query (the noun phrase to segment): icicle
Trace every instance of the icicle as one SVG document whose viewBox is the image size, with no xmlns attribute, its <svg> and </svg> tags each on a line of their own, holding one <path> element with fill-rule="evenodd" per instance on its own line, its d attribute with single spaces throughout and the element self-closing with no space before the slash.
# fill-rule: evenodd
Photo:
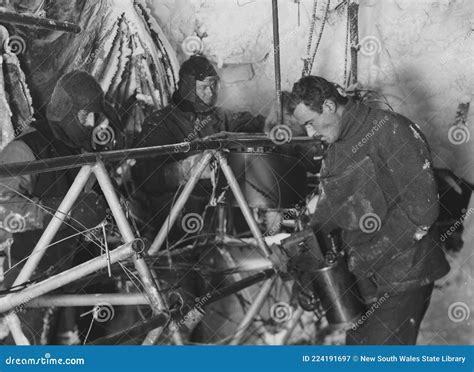
<svg viewBox="0 0 474 372">
<path fill-rule="evenodd" d="M 137 0 L 134 4 L 137 9 L 137 13 L 141 16 L 158 50 L 162 53 L 162 57 L 160 60 L 166 70 L 168 79 L 168 90 L 173 91 L 176 87 L 178 78 L 179 64 L 174 54 L 167 53 L 169 51 L 173 51 L 173 49 L 167 40 L 164 34 L 158 24 L 151 16 L 150 11 L 147 7 L 145 1 L 141 0 Z"/>
<path fill-rule="evenodd" d="M 118 61 L 118 68 L 112 80 L 108 91 L 109 95 L 114 96 L 119 85 L 121 81 L 127 62 L 131 55 L 132 51 L 129 47 L 129 41 L 130 37 L 129 30 L 126 20 L 124 20 L 123 25 L 123 32 L 121 40 Z"/>
<path fill-rule="evenodd" d="M 107 92 L 112 80 L 118 68 L 119 60 L 120 46 L 123 34 L 123 19 L 124 15 L 122 15 L 119 21 L 117 33 L 113 41 L 112 46 L 105 60 L 99 73 L 95 76 L 101 85 L 103 90 Z"/>
<path fill-rule="evenodd" d="M 86 62 L 85 64 L 86 70 L 90 72 L 93 76 L 97 76 L 101 67 L 104 62 L 104 57 L 109 54 L 113 44 L 113 42 L 118 32 L 119 24 L 118 25 L 119 19 L 117 19 L 110 25 L 112 26 L 106 28 L 106 33 L 103 35 L 98 37 L 94 43 L 94 47 L 90 54 L 86 58 Z"/>
<path fill-rule="evenodd" d="M 124 70 L 121 81 L 118 86 L 115 95 L 117 101 L 123 103 L 127 101 L 130 96 L 128 89 L 129 82 L 132 68 L 132 59 L 133 49 L 131 43 L 131 38 L 129 41 L 129 47 L 132 51 L 132 53 L 129 57 Z"/>
<path fill-rule="evenodd" d="M 141 42 L 137 34 L 132 35 L 132 39 L 137 48 L 136 53 L 137 72 L 138 72 L 140 79 L 143 93 L 147 93 L 151 98 L 156 109 L 162 108 L 162 104 L 157 98 L 154 94 L 155 88 L 153 84 L 153 80 L 152 75 L 148 67 L 147 63 L 147 59 L 149 56 Z"/>
</svg>

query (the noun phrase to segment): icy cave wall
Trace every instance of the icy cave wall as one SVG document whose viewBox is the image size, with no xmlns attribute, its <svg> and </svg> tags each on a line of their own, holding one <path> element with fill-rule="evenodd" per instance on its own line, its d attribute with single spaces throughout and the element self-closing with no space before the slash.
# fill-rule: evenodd
<svg viewBox="0 0 474 372">
<path fill-rule="evenodd" d="M 361 0 L 359 12 L 359 41 L 363 50 L 358 55 L 358 79 L 362 86 L 383 93 L 395 109 L 418 123 L 425 133 L 433 149 L 436 166 L 454 170 L 459 175 L 474 183 L 474 138 L 457 145 L 448 139 L 448 131 L 454 121 L 458 103 L 471 101 L 474 95 L 474 0 Z M 204 53 L 221 67 L 222 81 L 221 104 L 232 109 L 246 109 L 267 114 L 274 98 L 274 74 L 270 0 L 147 0 L 152 11 L 182 62 L 186 57 L 181 44 L 185 38 L 195 35 L 202 39 Z M 312 12 L 313 0 L 290 0 L 279 0 L 282 70 L 282 87 L 287 90 L 301 76 Z M 327 22 L 316 57 L 312 72 L 342 85 L 344 76 L 347 17 L 346 7 L 333 0 L 330 4 Z M 324 1 L 319 1 L 315 31 L 315 40 L 324 12 Z M 468 117 L 468 130 L 474 135 L 473 108 Z"/>
</svg>

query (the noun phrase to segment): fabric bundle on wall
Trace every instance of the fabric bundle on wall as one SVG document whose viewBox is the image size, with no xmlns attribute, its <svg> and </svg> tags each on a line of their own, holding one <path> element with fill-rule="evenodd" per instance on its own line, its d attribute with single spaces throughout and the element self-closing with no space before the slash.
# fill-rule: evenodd
<svg viewBox="0 0 474 372">
<path fill-rule="evenodd" d="M 14 52 L 19 51 L 14 44 L 16 40 L 10 37 L 5 27 L 0 26 L 0 38 L 1 54 L 0 61 L 1 65 L 0 74 L 0 129 L 1 133 L 0 144 L 0 151 L 15 137 L 19 135 L 32 122 L 34 113 L 31 96 L 25 80 L 25 76 L 20 66 L 19 60 Z"/>
<path fill-rule="evenodd" d="M 128 132 L 139 132 L 145 114 L 143 110 L 152 111 L 163 107 L 168 104 L 177 82 L 178 63 L 174 52 L 156 21 L 150 15 L 144 0 L 127 1 L 119 0 L 77 0 L 72 2 L 60 1 L 42 5 L 46 17 L 78 24 L 83 30 L 78 34 L 30 29 L 23 27 L 16 27 L 17 32 L 26 40 L 28 47 L 25 52 L 24 61 L 33 93 L 34 101 L 40 113 L 44 113 L 45 106 L 57 80 L 64 74 L 75 69 L 85 70 L 95 76 L 106 93 L 108 98 L 115 106 L 126 123 Z"/>
</svg>

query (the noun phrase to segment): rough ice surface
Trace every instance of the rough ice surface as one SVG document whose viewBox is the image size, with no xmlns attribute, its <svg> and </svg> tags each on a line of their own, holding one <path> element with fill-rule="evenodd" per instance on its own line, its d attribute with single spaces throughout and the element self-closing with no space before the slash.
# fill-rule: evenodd
<svg viewBox="0 0 474 372">
<path fill-rule="evenodd" d="M 455 145 L 447 132 L 454 122 L 458 103 L 471 102 L 474 95 L 474 0 L 360 0 L 359 19 L 359 39 L 362 51 L 358 55 L 358 79 L 362 86 L 384 94 L 394 109 L 417 123 L 425 134 L 432 148 L 434 167 L 449 168 L 472 183 L 474 179 L 474 108 L 470 110 L 467 120 L 467 128 L 472 135 L 470 141 Z M 203 40 L 203 53 L 224 69 L 231 67 L 236 72 L 241 64 L 246 70 L 251 63 L 254 74 L 234 72 L 239 76 L 248 76 L 248 80 L 228 79 L 222 83 L 221 104 L 227 108 L 268 114 L 274 97 L 274 70 L 270 0 L 148 0 L 154 15 L 178 53 L 179 60 L 183 61 L 186 57 L 180 50 L 181 43 L 187 36 L 198 35 Z M 298 4 L 292 0 L 279 0 L 282 88 L 290 90 L 294 82 L 301 76 L 307 41 L 313 0 L 300 0 L 300 24 L 298 24 Z M 334 8 L 342 1 L 333 1 L 312 72 L 343 85 L 346 30 L 346 7 Z M 474 244 L 474 222 L 472 217 L 465 222 L 465 246 L 459 257 L 453 259 L 453 272 L 447 281 L 444 293 L 449 293 L 449 301 L 465 301 L 474 311 L 472 291 L 473 286 L 471 249 Z M 472 323 L 453 323 L 446 319 L 448 303 L 443 302 L 438 291 L 425 323 L 436 322 L 436 326 L 427 328 L 439 329 L 444 323 L 454 327 L 457 331 L 430 335 L 422 334 L 421 341 L 427 343 L 461 342 L 472 343 Z M 319 30 L 323 12 L 320 0 L 316 30 Z M 463 289 L 460 293 L 452 283 L 460 284 Z"/>
</svg>

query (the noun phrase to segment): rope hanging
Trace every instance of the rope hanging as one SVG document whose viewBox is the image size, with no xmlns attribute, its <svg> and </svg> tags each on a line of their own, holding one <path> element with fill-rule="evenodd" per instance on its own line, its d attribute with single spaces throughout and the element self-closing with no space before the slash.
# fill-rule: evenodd
<svg viewBox="0 0 474 372">
<path fill-rule="evenodd" d="M 304 61 L 304 65 L 303 69 L 302 76 L 307 76 L 311 73 L 316 55 L 317 51 L 319 47 L 324 29 L 326 24 L 329 11 L 330 1 L 331 0 L 327 0 L 321 25 L 318 33 L 318 37 L 312 56 L 310 57 L 311 48 L 312 44 L 314 30 L 316 22 L 316 18 L 317 6 L 318 0 L 314 0 L 313 7 L 312 19 L 308 38 L 307 49 L 307 56 Z"/>
<path fill-rule="evenodd" d="M 349 85 L 349 74 L 348 70 L 349 50 L 350 29 L 349 12 L 348 10 L 347 12 L 346 25 L 346 32 L 345 47 L 344 54 L 345 52 L 344 61 L 344 75 L 343 84 L 346 89 Z"/>
<path fill-rule="evenodd" d="M 358 39 L 358 16 L 359 4 L 355 2 L 352 2 L 349 0 L 347 9 L 350 41 L 351 61 L 351 67 L 350 71 L 349 82 L 347 85 L 352 85 L 357 83 L 358 77 L 357 75 L 358 65 L 357 57 L 359 40 Z"/>
</svg>

